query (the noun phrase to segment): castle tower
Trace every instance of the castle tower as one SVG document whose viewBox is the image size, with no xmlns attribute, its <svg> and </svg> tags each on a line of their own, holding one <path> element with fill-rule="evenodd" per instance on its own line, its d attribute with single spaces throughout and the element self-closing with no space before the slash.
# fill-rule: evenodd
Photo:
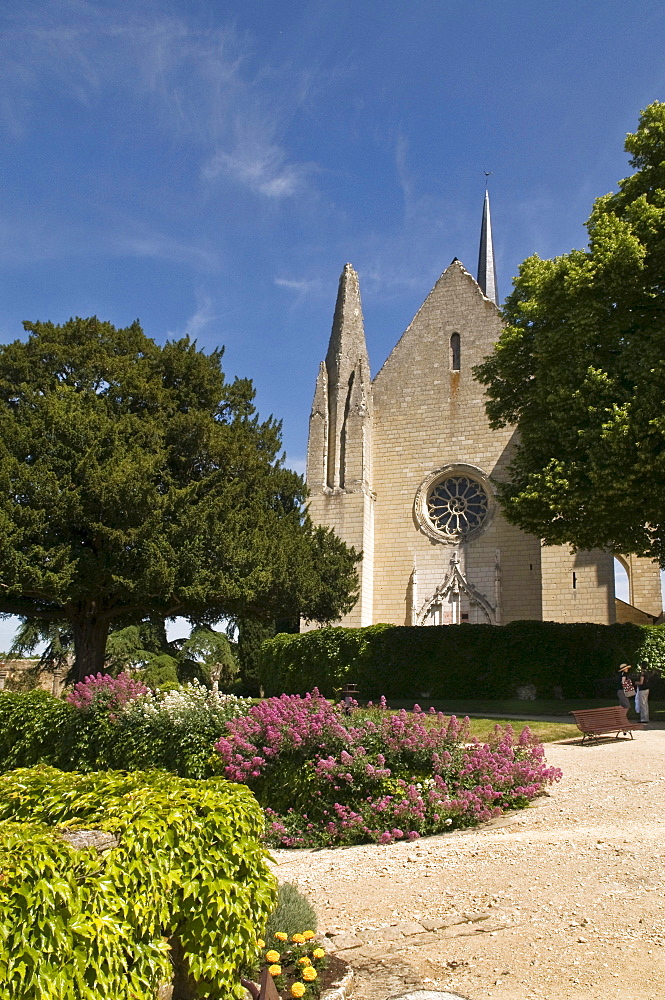
<svg viewBox="0 0 665 1000">
<path fill-rule="evenodd" d="M 373 523 L 372 468 L 372 391 L 361 304 L 358 275 L 350 264 L 346 264 L 341 276 L 327 355 L 319 370 L 311 413 L 307 460 L 307 481 L 311 494 L 309 508 L 315 522 L 330 527 L 351 546 L 364 553 L 360 571 L 360 595 L 357 605 L 341 624 L 352 626 L 371 624 L 372 614 Z"/>
</svg>

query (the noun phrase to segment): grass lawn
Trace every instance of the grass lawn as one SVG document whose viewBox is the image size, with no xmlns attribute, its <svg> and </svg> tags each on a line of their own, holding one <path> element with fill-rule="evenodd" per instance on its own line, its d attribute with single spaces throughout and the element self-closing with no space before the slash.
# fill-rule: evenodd
<svg viewBox="0 0 665 1000">
<path fill-rule="evenodd" d="M 575 724 L 546 722 L 539 720 L 521 720 L 477 718 L 471 718 L 471 735 L 481 740 L 486 740 L 497 724 L 502 726 L 511 725 L 517 735 L 527 725 L 536 738 L 543 743 L 582 736 Z"/>
<path fill-rule="evenodd" d="M 573 721 L 546 721 L 542 719 L 517 719 L 475 716 L 469 712 L 446 709 L 444 714 L 449 715 L 455 714 L 459 719 L 469 715 L 470 723 L 470 735 L 475 737 L 482 741 L 486 741 L 491 735 L 497 725 L 502 727 L 511 726 L 517 736 L 527 725 L 539 742 L 545 743 L 582 735 Z M 390 703 L 389 711 L 393 715 L 401 709 L 411 710 L 413 706 L 412 702 L 397 703 Z M 376 709 L 368 711 L 361 706 L 359 712 L 363 715 L 375 716 L 380 714 Z M 430 718 L 433 725 L 436 720 L 435 716 L 425 715 L 425 724 Z"/>
</svg>

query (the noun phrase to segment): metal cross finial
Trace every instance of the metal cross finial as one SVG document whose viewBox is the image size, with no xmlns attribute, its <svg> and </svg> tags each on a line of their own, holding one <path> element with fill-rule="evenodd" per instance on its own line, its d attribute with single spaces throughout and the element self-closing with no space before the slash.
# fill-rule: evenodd
<svg viewBox="0 0 665 1000">
<path fill-rule="evenodd" d="M 491 171 L 483 171 L 486 179 L 486 189 L 488 185 L 488 180 L 489 176 L 491 176 L 493 172 Z"/>
</svg>

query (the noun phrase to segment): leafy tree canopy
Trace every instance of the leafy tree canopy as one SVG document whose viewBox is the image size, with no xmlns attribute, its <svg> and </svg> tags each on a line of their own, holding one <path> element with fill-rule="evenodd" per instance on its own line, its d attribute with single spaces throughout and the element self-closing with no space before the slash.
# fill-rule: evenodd
<svg viewBox="0 0 665 1000">
<path fill-rule="evenodd" d="M 523 262 L 504 310 L 506 326 L 493 354 L 474 370 L 477 378 L 487 387 L 487 411 L 493 427 L 518 424 L 519 442 L 511 469 L 512 481 L 500 487 L 500 497 L 507 519 L 553 544 L 568 542 L 579 548 L 603 547 L 652 556 L 665 565 L 665 103 L 652 103 L 641 115 L 637 131 L 625 140 L 635 173 L 620 182 L 618 191 L 597 199 L 587 224 L 589 247 L 546 261 L 534 255 Z"/>
<path fill-rule="evenodd" d="M 222 352 L 203 353 L 188 337 L 159 346 L 145 335 L 138 322 L 123 330 L 95 318 L 71 320 L 61 326 L 38 322 L 24 324 L 29 336 L 0 348 L 0 613 L 68 626 L 73 633 L 79 677 L 103 669 L 107 631 L 144 620 L 184 616 L 200 625 L 245 615 L 267 619 L 296 613 L 321 622 L 334 620 L 354 605 L 358 556 L 327 529 L 313 526 L 304 509 L 306 490 L 302 478 L 281 465 L 280 424 L 271 418 L 260 423 L 253 406 L 253 387 L 247 379 L 226 382 L 221 365 Z"/>
</svg>

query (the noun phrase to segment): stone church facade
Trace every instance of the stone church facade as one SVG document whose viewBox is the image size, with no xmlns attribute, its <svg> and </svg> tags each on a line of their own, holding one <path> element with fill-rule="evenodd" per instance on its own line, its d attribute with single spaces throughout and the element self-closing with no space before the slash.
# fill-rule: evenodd
<svg viewBox="0 0 665 1000">
<path fill-rule="evenodd" d="M 518 619 L 610 623 L 619 620 L 654 621 L 662 609 L 659 568 L 651 561 L 632 556 L 620 558 L 628 573 L 631 591 L 630 606 L 614 600 L 614 553 L 601 550 L 573 553 L 566 547 L 542 545 L 539 539 L 507 523 L 495 500 L 495 483 L 505 480 L 516 442 L 515 428 L 491 430 L 485 413 L 483 388 L 472 377 L 472 368 L 490 353 L 501 332 L 488 201 L 486 194 L 477 281 L 457 259 L 443 273 L 375 378 L 371 380 L 358 277 L 349 263 L 341 276 L 328 352 L 318 374 L 310 422 L 307 468 L 312 520 L 330 527 L 346 542 L 362 552 L 359 602 L 340 624 L 361 627 L 379 622 L 422 626 L 465 622 L 503 624 Z"/>
</svg>

